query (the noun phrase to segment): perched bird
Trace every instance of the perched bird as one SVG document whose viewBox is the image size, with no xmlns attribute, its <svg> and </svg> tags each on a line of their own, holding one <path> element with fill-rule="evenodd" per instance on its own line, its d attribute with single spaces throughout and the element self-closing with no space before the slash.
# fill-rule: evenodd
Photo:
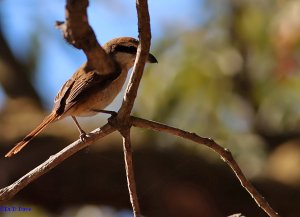
<svg viewBox="0 0 300 217">
<path fill-rule="evenodd" d="M 102 47 L 108 55 L 113 61 L 117 70 L 115 73 L 105 74 L 89 67 L 87 63 L 83 64 L 62 87 L 55 98 L 52 112 L 43 120 L 41 124 L 37 127 L 5 155 L 5 157 L 10 157 L 17 153 L 25 146 L 47 126 L 51 123 L 62 119 L 68 116 L 72 117 L 80 133 L 80 137 L 82 140 L 85 136 L 85 132 L 81 128 L 76 119 L 77 116 L 92 116 L 99 112 L 111 113 L 113 112 L 102 110 L 111 103 L 121 90 L 125 82 L 129 70 L 133 67 L 136 56 L 139 41 L 130 37 L 121 37 L 110 40 Z M 157 63 L 156 58 L 151 54 L 149 54 L 148 61 L 150 63 Z"/>
</svg>

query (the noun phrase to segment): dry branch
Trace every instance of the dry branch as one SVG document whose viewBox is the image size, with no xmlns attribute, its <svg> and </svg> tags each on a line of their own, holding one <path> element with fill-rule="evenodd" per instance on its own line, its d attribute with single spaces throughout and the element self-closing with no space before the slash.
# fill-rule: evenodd
<svg viewBox="0 0 300 217">
<path fill-rule="evenodd" d="M 132 125 L 136 127 L 144 128 L 167 133 L 196 142 L 196 143 L 204 145 L 208 147 L 220 155 L 221 159 L 227 163 L 231 168 L 241 183 L 242 186 L 246 189 L 257 204 L 260 207 L 271 217 L 277 217 L 279 216 L 271 207 L 268 203 L 253 186 L 247 179 L 232 156 L 231 152 L 227 149 L 217 144 L 213 139 L 201 137 L 194 133 L 189 132 L 163 124 L 143 119 L 134 117 L 132 117 Z"/>
<path fill-rule="evenodd" d="M 141 128 L 150 129 L 156 131 L 163 132 L 187 139 L 206 146 L 210 148 L 214 151 L 219 154 L 222 159 L 229 165 L 234 172 L 244 188 L 245 188 L 254 199 L 258 205 L 260 207 L 271 217 L 277 217 L 279 216 L 270 206 L 267 201 L 263 198 L 246 178 L 228 150 L 219 145 L 211 139 L 198 136 L 197 134 L 189 132 L 163 124 L 131 116 L 129 122 L 133 126 Z M 76 153 L 78 151 L 89 145 L 93 142 L 115 131 L 116 130 L 108 124 L 99 129 L 95 130 L 88 135 L 88 139 L 84 142 L 78 140 L 68 146 L 58 153 L 52 156 L 42 164 L 28 173 L 11 185 L 0 190 L 0 201 L 1 203 L 13 197 L 18 192 L 30 183 L 59 164 L 64 160 Z M 116 126 L 124 126 L 122 122 L 118 122 L 118 118 L 114 118 L 109 122 Z M 126 148 L 130 139 L 125 136 L 123 141 Z M 132 165 L 132 161 L 126 164 L 128 165 Z M 135 195 L 133 194 L 130 186 L 131 195 Z M 129 156 L 125 155 L 125 159 Z M 126 150 L 130 152 L 130 149 Z"/>
<path fill-rule="evenodd" d="M 125 116 L 129 117 L 134 104 L 138 89 L 143 73 L 145 64 L 148 57 L 151 43 L 151 36 L 150 19 L 147 0 L 136 0 L 136 4 L 138 19 L 139 41 L 139 45 L 138 49 L 135 63 L 133 68 L 133 72 L 131 76 L 124 96 L 122 105 L 118 113 L 118 117 L 121 119 L 125 117 Z"/>
<path fill-rule="evenodd" d="M 137 94 L 139 86 L 143 73 L 146 62 L 148 58 L 151 42 L 151 34 L 150 19 L 147 0 L 136 0 L 136 7 L 138 18 L 139 45 L 137 52 L 132 74 L 128 83 L 123 100 L 121 107 L 118 112 L 117 119 L 119 124 L 115 125 L 123 137 L 123 146 L 125 162 L 127 182 L 128 182 L 128 188 L 134 216 L 139 217 L 141 216 L 138 200 L 134 175 L 131 145 L 130 136 L 130 127 L 129 120 L 130 116 Z"/>
<path fill-rule="evenodd" d="M 129 129 L 122 132 L 123 140 L 123 148 L 125 164 L 126 174 L 127 182 L 130 196 L 130 200 L 132 205 L 133 211 L 134 216 L 141 216 L 141 214 L 138 200 L 136 188 L 136 184 L 134 176 L 134 172 L 132 160 L 131 137 L 130 139 L 130 129 L 128 128 Z"/>
<path fill-rule="evenodd" d="M 61 30 L 66 41 L 73 46 L 78 49 L 82 49 L 87 57 L 88 66 L 92 68 L 102 72 L 103 74 L 114 73 L 116 69 L 111 59 L 100 45 L 97 40 L 95 34 L 88 21 L 87 9 L 89 2 L 88 0 L 82 0 L 78 1 L 72 0 L 67 0 L 66 3 L 65 18 L 66 16 L 66 23 L 62 22 L 57 22 L 56 25 Z"/>
<path fill-rule="evenodd" d="M 65 160 L 84 148 L 96 141 L 115 131 L 108 123 L 102 127 L 95 130 L 88 134 L 86 140 L 83 142 L 79 139 L 63 149 L 59 152 L 54 155 L 50 156 L 49 159 L 44 162 L 16 181 L 12 184 L 4 188 L 0 189 L 0 204 L 2 204 L 6 201 L 10 199 L 26 186 L 44 174 L 48 172 L 55 167 L 60 164 Z"/>
</svg>

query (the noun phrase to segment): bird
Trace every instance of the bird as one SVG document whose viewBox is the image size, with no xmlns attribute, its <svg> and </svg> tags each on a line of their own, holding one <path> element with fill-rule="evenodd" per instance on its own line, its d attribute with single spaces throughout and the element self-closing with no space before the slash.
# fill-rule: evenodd
<svg viewBox="0 0 300 217">
<path fill-rule="evenodd" d="M 104 44 L 103 48 L 107 55 L 115 65 L 115 72 L 109 74 L 97 71 L 89 66 L 88 62 L 85 63 L 77 69 L 70 79 L 66 81 L 59 91 L 54 100 L 54 104 L 51 112 L 41 123 L 10 150 L 4 157 L 11 157 L 20 151 L 45 128 L 50 124 L 66 117 L 71 116 L 75 123 L 79 131 L 81 140 L 84 140 L 86 133 L 80 126 L 76 118 L 77 117 L 81 117 L 92 116 L 100 112 L 112 114 L 116 112 L 104 110 L 115 98 L 121 90 L 126 80 L 127 74 L 134 64 L 139 43 L 137 39 L 130 37 L 120 37 L 111 40 Z M 157 60 L 153 54 L 149 53 L 147 62 L 152 63 L 157 63 Z"/>
</svg>

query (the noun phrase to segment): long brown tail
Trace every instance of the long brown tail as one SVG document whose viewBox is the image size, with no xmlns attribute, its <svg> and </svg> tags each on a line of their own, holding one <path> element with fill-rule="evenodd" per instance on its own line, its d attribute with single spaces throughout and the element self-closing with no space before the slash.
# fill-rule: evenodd
<svg viewBox="0 0 300 217">
<path fill-rule="evenodd" d="M 36 136 L 49 124 L 55 120 L 56 120 L 57 116 L 55 113 L 52 113 L 46 117 L 38 127 L 37 127 L 30 133 L 20 142 L 15 145 L 5 156 L 6 157 L 10 157 L 16 154 L 17 153 L 24 147 Z"/>
</svg>

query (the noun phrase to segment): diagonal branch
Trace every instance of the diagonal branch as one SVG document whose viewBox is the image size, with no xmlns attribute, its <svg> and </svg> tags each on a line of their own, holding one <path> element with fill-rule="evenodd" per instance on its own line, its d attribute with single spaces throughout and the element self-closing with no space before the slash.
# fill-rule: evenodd
<svg viewBox="0 0 300 217">
<path fill-rule="evenodd" d="M 132 117 L 132 125 L 136 127 L 144 128 L 166 133 L 170 134 L 190 140 L 208 147 L 220 155 L 221 159 L 227 163 L 231 168 L 239 180 L 241 184 L 248 192 L 255 201 L 259 207 L 260 207 L 271 217 L 277 217 L 279 216 L 271 207 L 268 203 L 247 179 L 232 156 L 231 152 L 227 149 L 217 144 L 213 139 L 201 137 L 194 133 L 189 132 L 163 124 L 147 120 L 140 118 Z"/>
<path fill-rule="evenodd" d="M 187 139 L 206 146 L 210 148 L 221 156 L 221 157 L 231 168 L 234 172 L 244 188 L 245 188 L 254 199 L 258 205 L 260 207 L 271 217 L 278 217 L 279 215 L 272 209 L 268 203 L 251 184 L 244 175 L 229 151 L 216 143 L 211 139 L 198 136 L 197 134 L 188 132 L 183 130 L 159 123 L 131 116 L 130 121 L 133 126 L 141 128 L 150 129 L 156 131 L 163 132 Z M 51 157 L 46 161 L 25 175 L 14 183 L 0 190 L 0 203 L 9 200 L 11 198 L 22 189 L 42 175 L 52 169 L 66 159 L 85 147 L 111 133 L 116 130 L 108 124 L 107 124 L 102 127 L 91 132 L 85 142 L 78 140 L 68 146 L 61 151 Z M 123 134 L 124 149 L 130 147 L 130 138 L 127 134 Z M 131 171 L 130 166 L 132 163 L 132 159 L 130 155 L 125 155 L 125 160 L 129 162 L 127 170 L 128 175 L 127 178 L 131 179 L 129 172 Z M 131 200 L 136 200 L 136 190 L 131 191 Z M 134 207 L 138 207 L 137 201 L 133 201 Z M 132 151 L 128 149 L 123 152 L 127 154 Z M 139 208 L 135 208 L 135 212 L 139 214 Z M 135 182 L 131 180 L 128 184 L 133 183 L 133 187 Z M 118 121 L 113 124 L 120 124 Z M 117 120 L 117 118 L 113 118 L 113 120 Z M 132 190 L 132 186 L 128 188 Z"/>
<path fill-rule="evenodd" d="M 116 69 L 112 59 L 108 56 L 104 50 L 97 41 L 96 36 L 88 21 L 87 9 L 89 2 L 88 0 L 82 0 L 78 1 L 74 0 L 66 0 L 66 9 L 65 11 L 66 23 L 58 21 L 56 24 L 57 28 L 61 29 L 62 32 L 66 41 L 73 46 L 78 49 L 82 49 L 87 57 L 87 62 L 88 66 L 92 68 L 97 70 L 103 74 L 114 73 Z"/>
<path fill-rule="evenodd" d="M 88 146 L 97 140 L 98 140 L 115 131 L 108 123 L 102 127 L 95 130 L 88 134 L 86 139 L 83 143 L 80 139 L 74 142 L 59 152 L 54 155 L 50 156 L 48 160 L 47 160 L 12 184 L 4 188 L 0 189 L 0 204 L 1 204 L 10 199 L 26 186 L 44 174 L 48 172 L 55 167 L 60 164 L 65 160 L 84 148 Z"/>
<path fill-rule="evenodd" d="M 133 213 L 135 217 L 140 217 L 141 215 L 138 199 L 137 195 L 136 186 L 134 175 L 134 173 L 132 157 L 131 140 L 130 135 L 130 130 L 129 128 L 126 130 L 122 131 L 123 143 L 123 148 L 125 164 L 126 173 L 128 188 L 131 202 L 133 210 Z"/>
</svg>

